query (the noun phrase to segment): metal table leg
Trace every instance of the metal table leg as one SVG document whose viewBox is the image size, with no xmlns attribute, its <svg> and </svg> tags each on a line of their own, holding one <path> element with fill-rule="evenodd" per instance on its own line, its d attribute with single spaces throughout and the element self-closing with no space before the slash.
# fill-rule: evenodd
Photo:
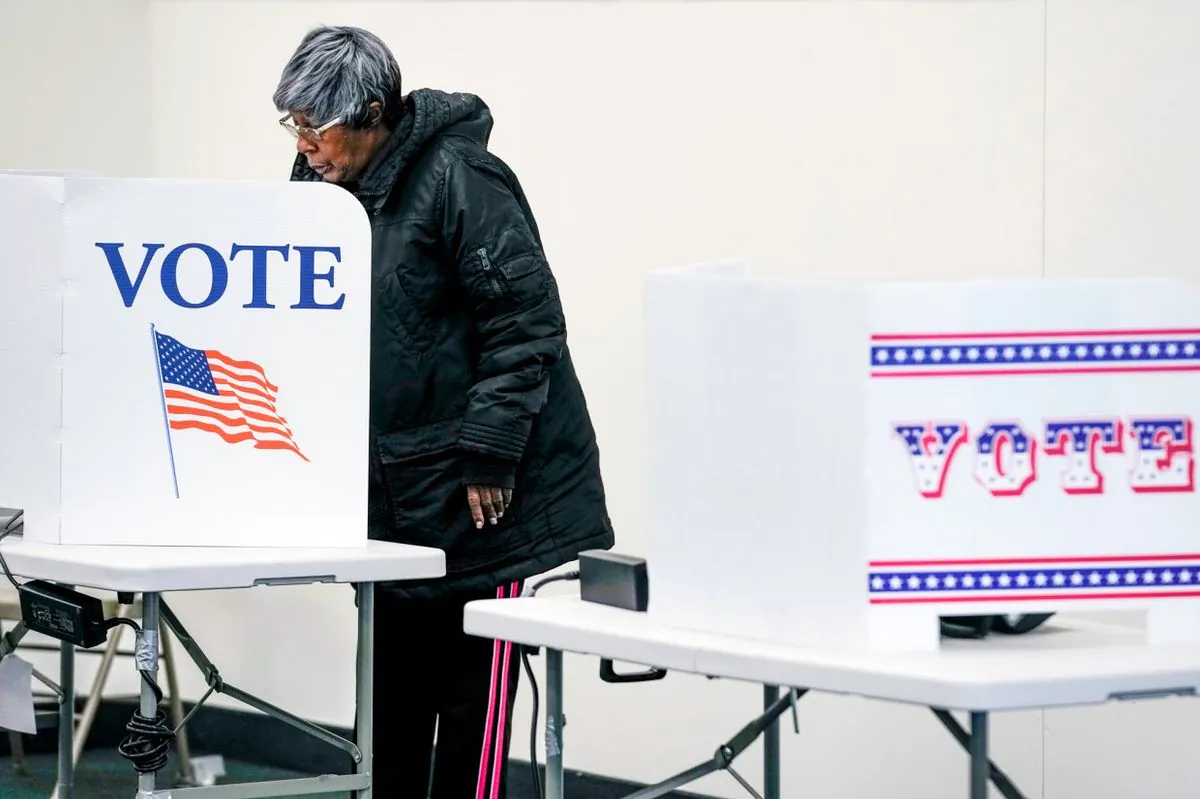
<svg viewBox="0 0 1200 799">
<path fill-rule="evenodd" d="M 362 756 L 356 763 L 356 773 L 367 777 L 366 786 L 356 792 L 358 799 L 372 799 L 371 775 L 373 770 L 373 701 L 374 623 L 374 584 L 368 582 L 357 585 L 358 626 L 356 744 Z"/>
<path fill-rule="evenodd" d="M 142 628 L 135 654 L 135 662 L 138 669 L 146 672 L 151 681 L 157 682 L 159 663 L 160 597 L 159 593 L 144 593 L 142 597 Z M 158 699 L 151 685 L 144 678 L 140 683 L 140 701 L 139 714 L 148 719 L 154 719 L 158 712 Z M 156 786 L 156 773 L 151 772 L 138 775 L 138 797 L 149 797 L 154 794 Z"/>
<path fill-rule="evenodd" d="M 970 742 L 970 799 L 987 799 L 989 779 L 988 736 L 988 716 L 987 712 L 971 711 L 970 716 L 971 737 Z"/>
<path fill-rule="evenodd" d="M 780 799 L 780 732 L 777 720 L 769 725 L 764 732 L 764 799 Z M 778 699 L 780 694 L 779 686 L 763 685 L 763 703 L 764 713 L 769 711 Z"/>
<path fill-rule="evenodd" d="M 986 781 L 990 780 L 1005 799 L 1026 799 L 1013 782 L 1000 768 L 990 761 L 988 755 L 987 726 L 988 714 L 984 712 L 970 713 L 971 732 L 968 732 L 946 709 L 932 708 L 933 713 L 971 758 L 971 770 L 972 790 L 974 792 L 979 769 L 983 769 L 985 783 L 981 793 L 971 793 L 972 797 L 978 796 L 986 798 Z M 977 729 L 981 733 L 979 737 L 974 736 Z"/>
<path fill-rule="evenodd" d="M 63 640 L 60 644 L 60 675 L 59 718 L 57 764 L 57 781 L 55 792 L 57 799 L 74 799 L 74 743 L 75 721 L 75 646 Z M 69 589 L 74 586 L 62 586 Z"/>
<path fill-rule="evenodd" d="M 195 784 L 195 776 L 190 749 L 190 742 L 183 724 L 185 713 L 178 683 L 176 664 L 172 650 L 169 634 L 165 625 L 160 624 L 159 633 L 162 652 L 162 662 L 167 680 L 168 700 L 171 722 L 177 732 L 174 742 L 179 768 L 180 779 L 185 784 Z M 125 615 L 128 611 L 121 610 L 118 615 Z M 114 634 L 120 631 L 119 626 Z"/>
<path fill-rule="evenodd" d="M 546 788 L 545 799 L 563 799 L 564 779 L 562 741 L 565 718 L 563 714 L 563 656 L 560 650 L 546 649 L 546 733 L 545 737 L 546 753 Z"/>
</svg>

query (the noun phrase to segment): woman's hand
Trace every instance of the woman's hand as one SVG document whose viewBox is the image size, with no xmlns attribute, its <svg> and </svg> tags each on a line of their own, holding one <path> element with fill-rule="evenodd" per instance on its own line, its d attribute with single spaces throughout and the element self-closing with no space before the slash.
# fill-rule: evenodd
<svg viewBox="0 0 1200 799">
<path fill-rule="evenodd" d="M 467 498 L 469 508 L 477 529 L 483 529 L 485 520 L 492 525 L 497 524 L 499 518 L 503 516 L 505 509 L 511 505 L 512 497 L 512 489 L 504 489 L 493 486 L 471 485 L 467 487 Z"/>
</svg>

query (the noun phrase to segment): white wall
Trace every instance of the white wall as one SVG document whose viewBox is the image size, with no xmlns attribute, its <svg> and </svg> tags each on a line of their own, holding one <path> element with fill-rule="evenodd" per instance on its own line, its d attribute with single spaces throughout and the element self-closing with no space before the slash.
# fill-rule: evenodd
<svg viewBox="0 0 1200 799">
<path fill-rule="evenodd" d="M 652 267 L 732 255 L 747 256 L 772 271 L 848 280 L 1196 273 L 1190 222 L 1198 201 L 1200 110 L 1194 87 L 1200 9 L 1193 0 L 1017 0 L 1002 2 L 683 3 L 241 2 L 158 0 L 147 11 L 152 59 L 150 169 L 155 176 L 286 178 L 293 153 L 269 100 L 279 70 L 304 31 L 318 23 L 350 23 L 374 29 L 394 46 L 409 85 L 473 91 L 489 101 L 498 120 L 492 147 L 510 162 L 528 189 L 561 284 L 576 360 L 595 417 L 620 551 L 642 550 L 641 277 Z M 348 725 L 352 719 L 353 613 L 348 588 L 310 587 L 175 596 L 173 605 L 231 682 L 320 722 Z M 1200 728 L 1194 706 L 1166 701 L 1114 708 L 1010 714 L 994 720 L 994 756 L 1031 797 L 1191 799 L 1200 780 L 1200 766 L 1178 749 Z M 700 761 L 752 714 L 759 701 L 758 687 L 672 675 L 662 683 L 613 687 L 597 681 L 595 660 L 567 657 L 567 767 L 648 782 Z M 784 795 L 958 798 L 966 779 L 966 759 L 926 710 L 820 695 L 802 701 L 800 735 L 784 734 Z M 132 175 L 147 149 L 111 140 L 107 163 L 63 148 L 38 150 L 37 136 L 25 132 L 16 149 L 25 167 L 38 159 Z M 89 93 L 60 81 L 28 102 L 75 107 Z M 514 742 L 519 757 L 527 746 L 528 692 L 523 690 Z M 733 780 L 718 775 L 694 789 L 723 796 L 742 795 Z M 120 43 L 135 50 L 145 42 L 134 21 Z M 738 768 L 757 780 L 756 748 Z M 188 672 L 188 695 L 198 696 L 203 686 Z M 11 3 L 0 0 L 0 35 Z"/>
<path fill-rule="evenodd" d="M 0 169 L 87 169 L 111 175 L 148 176 L 150 171 L 150 121 L 149 0 L 0 0 L 0 92 L 6 111 L 0 125 Z"/>
</svg>

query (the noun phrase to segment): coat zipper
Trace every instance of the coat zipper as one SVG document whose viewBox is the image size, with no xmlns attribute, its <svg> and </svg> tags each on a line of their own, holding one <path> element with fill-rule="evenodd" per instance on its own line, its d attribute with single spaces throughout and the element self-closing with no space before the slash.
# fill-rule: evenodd
<svg viewBox="0 0 1200 799">
<path fill-rule="evenodd" d="M 489 258 L 486 249 L 481 247 L 477 251 L 480 258 L 483 270 L 488 277 L 494 292 L 495 296 L 499 296 L 501 292 L 501 288 L 498 280 L 492 270 L 492 266 Z"/>
</svg>

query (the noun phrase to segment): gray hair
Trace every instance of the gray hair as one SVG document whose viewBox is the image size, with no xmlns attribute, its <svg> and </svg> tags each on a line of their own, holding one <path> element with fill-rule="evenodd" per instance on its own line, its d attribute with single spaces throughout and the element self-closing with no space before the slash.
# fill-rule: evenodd
<svg viewBox="0 0 1200 799">
<path fill-rule="evenodd" d="M 379 101 L 385 109 L 385 118 L 394 118 L 400 109 L 401 71 L 391 51 L 376 35 L 360 28 L 345 26 L 324 26 L 312 30 L 304 37 L 284 68 L 272 99 L 278 112 L 305 113 L 309 125 L 317 127 L 339 117 L 347 127 L 364 127 L 368 120 L 367 105 Z"/>
</svg>

